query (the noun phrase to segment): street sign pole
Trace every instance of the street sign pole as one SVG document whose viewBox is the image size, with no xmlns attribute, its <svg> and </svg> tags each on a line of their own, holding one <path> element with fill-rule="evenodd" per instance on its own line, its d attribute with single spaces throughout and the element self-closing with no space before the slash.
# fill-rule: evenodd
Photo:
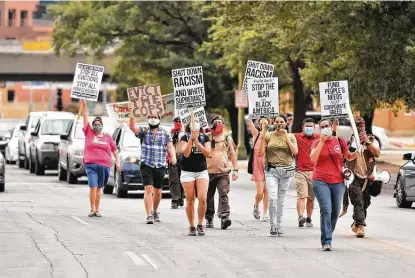
<svg viewBox="0 0 415 278">
<path fill-rule="evenodd" d="M 247 158 L 247 151 L 245 145 L 245 140 L 244 132 L 245 127 L 244 118 L 244 108 L 238 108 L 238 139 L 237 152 L 237 156 L 239 160 L 243 160 Z M 242 60 L 240 60 L 239 64 L 238 83 L 238 87 L 240 90 L 243 86 L 244 73 L 244 69 Z"/>
</svg>

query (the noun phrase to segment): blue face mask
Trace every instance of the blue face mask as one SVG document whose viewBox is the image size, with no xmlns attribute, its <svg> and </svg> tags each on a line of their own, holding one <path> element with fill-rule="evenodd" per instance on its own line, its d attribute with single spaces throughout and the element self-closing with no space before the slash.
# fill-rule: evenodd
<svg viewBox="0 0 415 278">
<path fill-rule="evenodd" d="M 307 136 L 311 137 L 313 135 L 314 131 L 314 127 L 304 127 L 304 132 Z"/>
</svg>

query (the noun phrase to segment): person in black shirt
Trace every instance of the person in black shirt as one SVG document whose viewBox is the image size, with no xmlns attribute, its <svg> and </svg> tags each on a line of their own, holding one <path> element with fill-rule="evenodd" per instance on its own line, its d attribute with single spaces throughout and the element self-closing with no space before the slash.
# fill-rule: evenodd
<svg viewBox="0 0 415 278">
<path fill-rule="evenodd" d="M 193 236 L 196 235 L 196 230 L 198 235 L 204 235 L 203 224 L 205 214 L 207 206 L 207 192 L 209 180 L 206 158 L 210 156 L 211 147 L 209 139 L 203 132 L 198 121 L 195 120 L 192 131 L 188 125 L 186 128 L 186 134 L 181 137 L 180 146 L 183 151 L 181 176 L 180 179 L 184 189 L 186 197 L 186 212 L 190 226 L 189 231 L 189 235 Z M 195 194 L 197 190 L 198 204 L 198 224 L 196 229 L 194 225 L 194 210 Z"/>
</svg>

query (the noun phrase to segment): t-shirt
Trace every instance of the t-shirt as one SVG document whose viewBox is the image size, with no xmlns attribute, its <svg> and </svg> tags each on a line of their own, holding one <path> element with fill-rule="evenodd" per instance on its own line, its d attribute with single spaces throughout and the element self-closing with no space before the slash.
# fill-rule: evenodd
<svg viewBox="0 0 415 278">
<path fill-rule="evenodd" d="M 287 142 L 285 140 L 284 135 L 278 135 L 273 132 L 267 132 L 265 136 L 265 141 L 267 142 L 266 157 L 267 163 L 271 164 L 275 166 L 288 166 L 292 165 L 294 161 L 293 156 Z M 298 145 L 295 136 L 292 134 L 288 134 L 290 140 L 294 145 Z"/>
<path fill-rule="evenodd" d="M 311 147 L 314 141 L 315 140 L 320 138 L 320 134 L 314 134 L 310 137 L 306 135 L 302 132 L 303 133 L 295 133 L 294 135 L 297 141 L 298 146 L 297 165 L 297 170 L 302 171 L 312 171 L 314 168 L 314 163 L 310 160 Z"/>
<path fill-rule="evenodd" d="M 207 163 L 206 158 L 201 151 L 197 146 L 193 146 L 189 157 L 185 157 L 183 153 L 182 162 L 182 171 L 195 172 L 201 172 L 205 170 L 207 170 Z M 202 144 L 203 144 L 210 141 L 209 140 L 208 136 L 201 134 L 198 139 Z M 190 139 L 190 135 L 185 134 L 187 135 L 185 135 L 181 137 L 181 141 L 188 142 L 188 136 Z"/>
<path fill-rule="evenodd" d="M 208 172 L 211 174 L 227 173 L 231 170 L 231 166 L 229 160 L 229 156 L 231 145 L 233 142 L 231 136 L 223 135 L 216 137 L 214 149 L 213 146 L 213 142 L 211 142 L 211 157 L 207 159 Z M 210 134 L 209 138 L 214 135 Z"/>
<path fill-rule="evenodd" d="M 89 122 L 87 125 L 83 127 L 83 131 L 85 135 L 84 163 L 86 164 L 90 163 L 91 164 L 98 164 L 107 167 L 112 167 L 112 158 L 111 153 L 117 149 L 116 145 L 111 136 L 104 133 L 102 137 L 98 137 L 92 129 L 92 128 Z"/>
<path fill-rule="evenodd" d="M 326 140 L 322 149 L 319 157 L 315 165 L 313 173 L 313 180 L 319 180 L 330 184 L 334 184 L 344 182 L 344 178 L 342 173 L 343 163 L 343 157 L 342 150 L 347 150 L 347 144 L 345 140 L 341 137 L 337 138 L 333 137 L 330 139 Z M 320 140 L 315 140 L 312 145 L 312 149 L 316 148 Z M 340 147 L 339 141 L 341 143 Z"/>
</svg>

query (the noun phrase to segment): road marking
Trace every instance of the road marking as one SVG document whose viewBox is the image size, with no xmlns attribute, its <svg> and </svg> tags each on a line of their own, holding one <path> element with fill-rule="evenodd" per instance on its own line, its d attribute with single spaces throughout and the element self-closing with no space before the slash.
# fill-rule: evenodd
<svg viewBox="0 0 415 278">
<path fill-rule="evenodd" d="M 71 218 L 72 218 L 80 223 L 85 225 L 89 225 L 90 224 L 86 222 L 75 216 L 71 216 Z"/>
<path fill-rule="evenodd" d="M 124 253 L 132 260 L 135 265 L 145 266 L 144 265 L 146 264 L 143 259 L 133 252 L 129 251 L 125 251 Z"/>
<path fill-rule="evenodd" d="M 153 270 L 157 270 L 158 268 L 158 266 L 154 263 L 152 262 L 150 258 L 146 255 L 144 254 L 139 254 L 155 269 Z"/>
</svg>

